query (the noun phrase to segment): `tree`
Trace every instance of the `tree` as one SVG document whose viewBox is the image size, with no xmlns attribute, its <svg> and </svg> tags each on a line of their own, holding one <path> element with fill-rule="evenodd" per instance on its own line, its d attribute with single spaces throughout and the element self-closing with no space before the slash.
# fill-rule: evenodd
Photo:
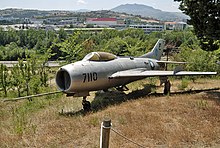
<svg viewBox="0 0 220 148">
<path fill-rule="evenodd" d="M 218 57 L 217 53 L 213 52 L 208 52 L 203 50 L 198 47 L 196 50 L 192 50 L 192 49 L 186 46 L 183 46 L 180 53 L 176 55 L 174 60 L 183 61 L 188 62 L 188 63 L 185 68 L 189 71 L 215 71 L 219 72 L 220 68 L 219 70 L 217 63 L 216 65 L 216 61 Z"/>
<path fill-rule="evenodd" d="M 0 89 L 1 87 L 4 92 L 4 94 L 7 98 L 7 94 L 8 88 L 10 84 L 9 75 L 8 77 L 9 73 L 8 69 L 5 65 L 1 64 L 0 65 Z"/>
<path fill-rule="evenodd" d="M 66 60 L 67 63 L 72 63 L 74 61 L 80 60 L 82 57 L 82 48 L 81 44 L 77 43 L 76 41 L 79 36 L 79 32 L 77 32 L 75 33 L 71 36 L 67 38 L 64 42 L 56 44 L 64 54 L 63 58 L 62 56 L 61 58 Z"/>
<path fill-rule="evenodd" d="M 220 45 L 220 1 L 218 0 L 173 0 L 176 1 L 181 2 L 180 5 L 179 9 L 183 11 L 185 14 L 189 15 L 191 19 L 189 21 L 188 19 L 188 24 L 192 25 L 194 26 L 194 30 L 196 35 L 200 41 L 203 50 L 212 51 L 219 49 Z"/>
<path fill-rule="evenodd" d="M 40 77 L 40 81 L 42 86 L 46 87 L 49 85 L 47 84 L 49 77 L 49 67 L 47 66 L 48 62 L 48 61 L 51 57 L 55 55 L 54 53 L 53 55 L 51 48 L 49 48 L 45 53 L 45 55 L 41 56 L 38 58 L 38 62 L 39 70 L 38 70 Z M 36 56 L 32 56 L 30 60 L 31 61 L 37 61 L 37 57 Z"/>
<path fill-rule="evenodd" d="M 64 29 L 60 29 L 58 32 L 59 39 L 62 41 L 66 39 L 67 39 L 68 36 L 66 31 Z"/>
<path fill-rule="evenodd" d="M 13 86 L 14 86 L 17 91 L 18 97 L 21 97 L 22 87 L 23 87 L 24 79 L 22 78 L 21 71 L 19 65 L 21 65 L 21 60 L 19 60 L 19 64 L 17 64 L 12 68 L 11 73 L 11 79 L 12 77 L 11 82 Z"/>
<path fill-rule="evenodd" d="M 119 55 L 127 55 L 125 54 L 129 52 L 128 50 L 128 46 L 126 42 L 122 39 L 120 37 L 116 37 L 111 39 L 106 43 L 106 45 L 105 50 L 114 54 Z"/>
</svg>

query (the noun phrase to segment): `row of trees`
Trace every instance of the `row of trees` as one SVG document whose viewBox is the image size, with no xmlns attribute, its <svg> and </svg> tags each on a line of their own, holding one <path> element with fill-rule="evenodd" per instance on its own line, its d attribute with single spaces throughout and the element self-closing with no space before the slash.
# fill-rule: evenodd
<svg viewBox="0 0 220 148">
<path fill-rule="evenodd" d="M 109 30 L 105 30 L 100 33 L 86 32 L 82 32 L 80 33 L 74 32 L 73 35 L 68 34 L 62 29 L 57 32 L 53 31 L 39 30 L 32 30 L 34 29 L 15 31 L 17 30 L 9 29 L 7 32 L 0 28 L 0 60 L 16 60 L 19 58 L 24 58 L 34 51 L 38 54 L 43 54 L 50 48 L 52 51 L 52 53 L 57 53 L 51 58 L 54 60 L 60 57 L 64 57 L 68 54 L 62 46 L 72 46 L 71 49 L 76 45 L 86 51 L 82 53 L 86 53 L 94 50 L 105 50 L 117 54 L 121 54 L 126 53 L 133 51 L 133 47 L 137 46 L 137 43 L 140 44 L 142 49 L 137 49 L 144 51 L 146 47 L 141 45 L 146 45 L 147 35 L 143 31 L 139 30 L 130 29 L 123 31 Z M 123 49 L 122 51 L 118 52 L 122 47 Z"/>
<path fill-rule="evenodd" d="M 1 27 L 0 30 L 0 60 L 18 60 L 18 58 L 22 59 L 27 57 L 34 52 L 35 53 L 44 55 L 53 43 L 54 42 L 60 42 L 66 39 L 68 35 L 67 34 L 63 29 L 57 32 L 48 30 L 40 30 L 42 29 L 36 30 L 32 29 L 26 30 L 21 30 L 17 31 L 13 29 L 9 29 L 8 31 L 4 31 Z"/>
<path fill-rule="evenodd" d="M 183 44 L 193 48 L 199 44 L 197 37 L 192 33 L 192 30 L 184 31 L 172 31 L 156 32 L 149 34 L 145 34 L 143 30 L 135 29 L 128 29 L 120 31 L 114 30 L 104 30 L 98 33 L 90 32 L 73 32 L 73 34 L 67 34 L 62 28 L 57 32 L 53 31 L 39 30 L 32 30 L 34 29 L 16 31 L 10 28 L 9 31 L 4 31 L 0 28 L 0 60 L 16 60 L 19 58 L 21 59 L 27 57 L 31 54 L 36 53 L 40 55 L 44 55 L 49 48 L 54 55 L 51 58 L 51 60 L 61 59 L 68 59 L 72 62 L 75 60 L 79 60 L 89 52 L 94 51 L 105 51 L 113 53 L 117 55 L 130 55 L 135 56 L 143 54 L 149 51 L 153 46 L 157 39 L 162 38 L 166 40 L 168 44 L 176 47 L 180 47 Z"/>
<path fill-rule="evenodd" d="M 47 61 L 50 54 L 49 52 L 46 56 L 42 56 L 40 57 L 34 54 L 29 58 L 26 58 L 25 61 L 23 59 L 19 59 L 17 64 L 12 68 L 8 69 L 5 65 L 1 64 L 0 65 L 0 89 L 3 93 L 4 94 L 0 93 L 0 94 L 6 97 L 8 96 L 8 92 L 16 92 L 16 96 L 19 97 L 25 95 L 37 94 L 41 92 L 42 92 L 43 89 L 48 87 L 48 83 L 50 71 L 50 68 L 46 66 Z M 15 95 L 14 93 L 13 93 L 9 96 L 11 96 Z"/>
<path fill-rule="evenodd" d="M 13 42 L 17 44 L 20 47 L 22 47 L 30 49 L 38 49 L 37 47 L 41 46 L 42 45 L 46 46 L 47 44 L 48 48 L 56 38 L 57 40 L 57 36 L 60 40 L 65 39 L 66 39 L 67 35 L 67 34 L 62 28 L 60 31 L 56 32 L 52 30 L 33 29 L 24 30 L 20 30 L 18 31 L 14 29 L 11 28 L 6 31 L 5 32 L 3 28 L 0 28 L 0 45 L 3 46 L 4 46 Z"/>
</svg>

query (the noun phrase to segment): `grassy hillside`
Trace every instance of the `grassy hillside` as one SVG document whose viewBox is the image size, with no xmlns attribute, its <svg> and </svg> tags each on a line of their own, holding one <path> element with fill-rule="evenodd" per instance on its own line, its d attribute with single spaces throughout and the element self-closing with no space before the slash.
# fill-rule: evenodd
<svg viewBox="0 0 220 148">
<path fill-rule="evenodd" d="M 24 101 L 13 103 L 6 103 L 0 102 L 0 147 L 77 147 L 82 148 L 87 147 L 92 148 L 99 147 L 100 124 L 105 117 L 112 119 L 113 128 L 129 138 L 147 147 L 220 147 L 220 91 L 211 91 L 194 94 L 180 94 L 176 95 L 155 97 L 156 96 L 144 97 L 139 98 L 145 91 L 147 84 L 155 82 L 158 86 L 159 81 L 154 80 L 145 80 L 132 83 L 129 87 L 136 91 L 136 96 L 130 91 L 126 94 L 111 92 L 105 94 L 99 93 L 94 94 L 88 99 L 91 100 L 95 95 L 95 99 L 92 103 L 93 107 L 98 111 L 84 115 L 80 113 L 76 114 L 81 108 L 81 98 L 74 99 L 63 96 L 52 96 L 46 99 L 36 99 L 32 102 Z M 220 80 L 201 79 L 195 81 L 195 83 L 190 82 L 184 89 L 203 89 L 212 87 L 219 87 Z M 136 146 L 125 140 L 111 130 L 110 137 L 110 147 L 125 147 L 132 148 Z M 171 84 L 178 86 L 171 89 L 173 90 L 181 89 L 182 81 L 175 80 Z M 163 88 L 155 87 L 152 91 L 161 92 Z M 63 109 L 64 113 L 62 115 L 58 113 Z M 97 102 L 97 100 L 102 100 Z"/>
</svg>

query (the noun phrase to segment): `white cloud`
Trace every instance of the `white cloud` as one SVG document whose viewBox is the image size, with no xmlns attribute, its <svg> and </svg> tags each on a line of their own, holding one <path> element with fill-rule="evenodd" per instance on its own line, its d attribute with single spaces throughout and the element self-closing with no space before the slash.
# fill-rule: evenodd
<svg viewBox="0 0 220 148">
<path fill-rule="evenodd" d="M 80 5 L 84 4 L 82 5 L 84 5 L 88 3 L 84 0 L 77 0 L 77 4 Z"/>
</svg>

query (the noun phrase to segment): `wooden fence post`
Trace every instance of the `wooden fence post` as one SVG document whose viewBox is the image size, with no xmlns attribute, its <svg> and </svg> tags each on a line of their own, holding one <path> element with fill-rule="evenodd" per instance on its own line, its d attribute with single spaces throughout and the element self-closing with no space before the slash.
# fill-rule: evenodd
<svg viewBox="0 0 220 148">
<path fill-rule="evenodd" d="M 104 119 L 104 120 L 101 124 L 101 128 L 100 143 L 100 148 L 109 148 L 109 141 L 110 135 L 111 123 L 111 119 Z"/>
</svg>

